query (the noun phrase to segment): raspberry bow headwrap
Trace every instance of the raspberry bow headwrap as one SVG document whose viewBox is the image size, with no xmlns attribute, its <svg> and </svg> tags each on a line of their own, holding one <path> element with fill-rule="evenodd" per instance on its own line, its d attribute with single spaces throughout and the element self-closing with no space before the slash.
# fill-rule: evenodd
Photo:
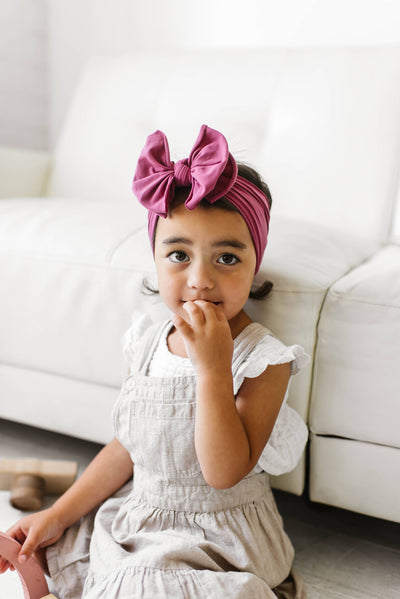
<svg viewBox="0 0 400 599">
<path fill-rule="evenodd" d="M 230 202 L 239 212 L 245 220 L 253 241 L 256 253 L 256 272 L 258 271 L 267 242 L 270 213 L 268 201 L 264 193 L 255 185 L 243 177 L 239 176 L 236 161 L 229 152 L 227 141 L 221 133 L 203 124 L 189 157 L 175 163 L 171 161 L 167 138 L 160 130 L 148 136 L 146 143 L 139 157 L 132 185 L 133 191 L 139 201 L 148 211 L 148 228 L 150 240 L 153 246 L 155 228 L 159 216 L 167 218 L 169 205 L 174 198 L 176 187 L 191 187 L 190 192 L 185 203 L 186 209 L 193 210 L 204 200 L 212 204 L 223 198 Z"/>
</svg>

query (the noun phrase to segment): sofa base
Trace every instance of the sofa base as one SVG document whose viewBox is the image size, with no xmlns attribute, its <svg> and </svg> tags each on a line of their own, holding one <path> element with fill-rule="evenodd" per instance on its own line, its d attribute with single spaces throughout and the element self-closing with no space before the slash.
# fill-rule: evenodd
<svg viewBox="0 0 400 599">
<path fill-rule="evenodd" d="M 112 439 L 112 421 L 111 416 L 113 405 L 118 396 L 119 389 L 110 386 L 100 385 L 35 370 L 30 370 L 15 366 L 0 364 L 0 384 L 2 400 L 1 418 L 6 419 L 99 443 L 106 443 Z M 76 405 L 80 405 L 80 410 L 76 411 Z"/>
<path fill-rule="evenodd" d="M 303 494 L 305 486 L 306 472 L 306 452 L 304 452 L 299 462 L 294 470 L 290 472 L 277 476 L 270 476 L 270 483 L 272 488 L 278 490 L 292 493 L 299 496 Z"/>
<path fill-rule="evenodd" d="M 400 489 L 399 484 L 400 462 L 400 449 L 393 447 L 335 437 L 326 437 L 313 434 L 311 438 L 310 457 L 311 466 L 310 471 L 310 500 L 335 506 L 371 516 L 393 521 L 400 522 Z"/>
</svg>

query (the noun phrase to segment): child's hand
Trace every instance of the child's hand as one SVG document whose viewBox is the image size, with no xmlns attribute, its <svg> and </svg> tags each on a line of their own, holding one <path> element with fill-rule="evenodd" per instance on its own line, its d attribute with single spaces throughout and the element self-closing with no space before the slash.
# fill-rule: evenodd
<svg viewBox="0 0 400 599">
<path fill-rule="evenodd" d="M 231 367 L 233 352 L 233 341 L 230 327 L 222 308 L 210 302 L 199 300 L 186 302 L 183 306 L 188 316 L 187 320 L 175 314 L 172 321 L 183 338 L 188 356 L 197 372 L 214 371 L 222 373 L 227 371 L 231 372 Z"/>
<path fill-rule="evenodd" d="M 18 541 L 22 546 L 18 558 L 21 563 L 25 561 L 38 549 L 46 547 L 56 542 L 61 536 L 65 529 L 54 510 L 50 508 L 37 513 L 26 516 L 19 521 L 7 531 L 8 535 Z M 0 573 L 4 573 L 7 569 L 14 570 L 14 567 L 5 559 L 0 557 Z"/>
</svg>

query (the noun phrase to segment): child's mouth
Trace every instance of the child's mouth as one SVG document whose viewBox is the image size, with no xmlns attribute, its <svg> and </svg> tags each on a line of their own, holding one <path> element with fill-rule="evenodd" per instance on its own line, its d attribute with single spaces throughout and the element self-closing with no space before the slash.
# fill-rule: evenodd
<svg viewBox="0 0 400 599">
<path fill-rule="evenodd" d="M 222 304 L 222 302 L 220 301 L 202 300 L 217 306 Z M 184 299 L 182 303 L 186 303 L 186 302 Z M 195 301 L 197 300 L 193 300 L 191 301 Z"/>
</svg>

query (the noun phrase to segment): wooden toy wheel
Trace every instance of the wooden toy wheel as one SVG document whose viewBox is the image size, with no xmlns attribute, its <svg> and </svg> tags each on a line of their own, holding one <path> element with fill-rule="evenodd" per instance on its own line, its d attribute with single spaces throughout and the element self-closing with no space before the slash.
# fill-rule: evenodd
<svg viewBox="0 0 400 599">
<path fill-rule="evenodd" d="M 1 532 L 0 533 L 0 555 L 6 559 L 14 566 L 18 573 L 21 580 L 25 599 L 43 599 L 49 592 L 46 580 L 42 569 L 35 558 L 31 557 L 23 564 L 19 563 L 17 559 L 21 546 L 16 540 Z"/>
</svg>

